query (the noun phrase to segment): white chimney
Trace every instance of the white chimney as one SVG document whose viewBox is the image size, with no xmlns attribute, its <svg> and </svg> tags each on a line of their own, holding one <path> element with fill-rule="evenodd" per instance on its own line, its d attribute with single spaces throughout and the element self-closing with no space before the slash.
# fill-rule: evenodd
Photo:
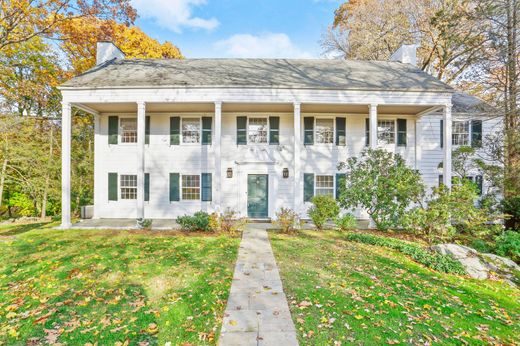
<svg viewBox="0 0 520 346">
<path fill-rule="evenodd" d="M 418 47 L 419 46 L 415 44 L 407 45 L 406 44 L 401 46 L 398 50 L 393 53 L 390 58 L 390 61 L 395 61 L 403 63 L 411 64 L 412 65 L 417 66 L 417 56 L 416 52 Z"/>
<path fill-rule="evenodd" d="M 107 61 L 114 59 L 124 59 L 125 55 L 116 45 L 111 42 L 107 41 L 101 41 L 97 42 L 96 65 L 99 65 Z"/>
</svg>

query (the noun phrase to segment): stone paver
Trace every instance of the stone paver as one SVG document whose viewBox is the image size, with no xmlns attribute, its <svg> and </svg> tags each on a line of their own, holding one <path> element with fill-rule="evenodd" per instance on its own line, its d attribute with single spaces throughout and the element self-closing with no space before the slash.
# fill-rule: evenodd
<svg viewBox="0 0 520 346">
<path fill-rule="evenodd" d="M 243 234 L 236 265 L 229 298 L 224 316 L 219 344 L 223 346 L 259 345 L 268 346 L 275 345 L 298 346 L 295 327 L 291 317 L 278 270 L 266 230 L 266 224 L 249 224 Z"/>
</svg>

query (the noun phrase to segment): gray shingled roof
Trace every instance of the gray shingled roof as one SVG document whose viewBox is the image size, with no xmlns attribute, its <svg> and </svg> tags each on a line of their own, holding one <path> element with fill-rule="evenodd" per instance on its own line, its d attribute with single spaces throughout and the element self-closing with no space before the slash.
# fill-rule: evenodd
<svg viewBox="0 0 520 346">
<path fill-rule="evenodd" d="M 490 115 L 495 115 L 499 114 L 499 111 L 481 99 L 471 95 L 461 92 L 457 92 L 452 95 L 453 111 L 454 113 L 458 113 Z"/>
<path fill-rule="evenodd" d="M 397 62 L 377 61 L 362 61 L 311 59 L 159 59 L 126 59 L 124 60 L 113 60 L 92 69 L 64 83 L 61 87 L 66 88 L 166 87 L 237 87 L 321 89 L 375 90 L 418 91 L 452 91 L 451 87 L 413 66 Z"/>
</svg>

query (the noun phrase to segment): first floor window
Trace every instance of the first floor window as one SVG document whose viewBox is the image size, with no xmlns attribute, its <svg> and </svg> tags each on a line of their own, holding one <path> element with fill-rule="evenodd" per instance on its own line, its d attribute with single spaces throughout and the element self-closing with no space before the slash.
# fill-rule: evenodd
<svg viewBox="0 0 520 346">
<path fill-rule="evenodd" d="M 386 144 L 394 144 L 395 142 L 395 122 L 392 120 L 379 120 L 378 123 L 378 139 L 379 143 Z"/>
<path fill-rule="evenodd" d="M 458 146 L 464 146 L 469 145 L 470 124 L 469 121 L 453 121 L 452 126 L 452 144 Z"/>
<path fill-rule="evenodd" d="M 249 118 L 248 131 L 248 139 L 249 143 L 267 143 L 268 125 L 268 118 Z"/>
<path fill-rule="evenodd" d="M 331 175 L 316 175 L 316 179 L 315 192 L 316 195 L 328 195 L 333 197 L 334 195 L 334 177 Z"/>
<path fill-rule="evenodd" d="M 182 118 L 182 137 L 183 143 L 200 143 L 200 131 L 201 133 L 200 118 Z"/>
<path fill-rule="evenodd" d="M 200 175 L 182 175 L 182 200 L 200 200 Z"/>
<path fill-rule="evenodd" d="M 120 120 L 121 134 L 121 142 L 124 143 L 137 143 L 137 119 L 133 118 L 121 118 Z"/>
<path fill-rule="evenodd" d="M 316 139 L 316 143 L 327 144 L 332 144 L 334 137 L 334 123 L 333 119 L 321 119 L 317 118 L 316 121 L 316 128 L 315 133 Z"/>
<path fill-rule="evenodd" d="M 137 175 L 122 175 L 121 174 L 120 179 L 121 199 L 137 199 Z"/>
</svg>

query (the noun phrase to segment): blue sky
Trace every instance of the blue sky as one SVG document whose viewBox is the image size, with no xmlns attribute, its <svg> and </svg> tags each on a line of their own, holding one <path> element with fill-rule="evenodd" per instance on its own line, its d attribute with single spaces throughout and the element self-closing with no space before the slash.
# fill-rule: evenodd
<svg viewBox="0 0 520 346">
<path fill-rule="evenodd" d="M 216 57 L 233 57 L 246 58 L 255 57 L 274 58 L 278 57 L 297 58 L 318 58 L 322 52 L 319 42 L 328 25 L 332 23 L 334 10 L 343 2 L 339 0 L 264 0 L 258 1 L 236 0 L 131 0 L 140 17 L 136 24 L 152 37 L 161 41 L 167 40 L 177 45 L 185 56 L 189 58 Z"/>
</svg>

